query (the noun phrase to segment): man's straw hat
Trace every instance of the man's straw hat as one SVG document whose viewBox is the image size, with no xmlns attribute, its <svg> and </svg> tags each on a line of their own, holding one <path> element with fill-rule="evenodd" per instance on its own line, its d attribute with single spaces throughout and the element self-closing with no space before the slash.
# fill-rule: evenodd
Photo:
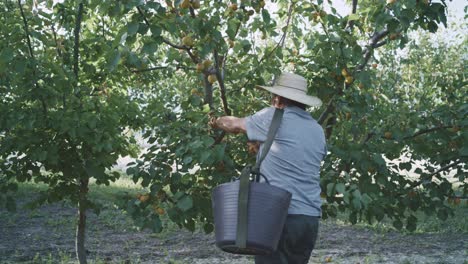
<svg viewBox="0 0 468 264">
<path fill-rule="evenodd" d="M 293 73 L 283 72 L 279 77 L 274 86 L 262 86 L 258 85 L 255 87 L 264 89 L 272 93 L 291 100 L 304 104 L 309 106 L 318 107 L 322 105 L 322 101 L 318 97 L 307 95 L 307 80 L 303 77 Z"/>
</svg>

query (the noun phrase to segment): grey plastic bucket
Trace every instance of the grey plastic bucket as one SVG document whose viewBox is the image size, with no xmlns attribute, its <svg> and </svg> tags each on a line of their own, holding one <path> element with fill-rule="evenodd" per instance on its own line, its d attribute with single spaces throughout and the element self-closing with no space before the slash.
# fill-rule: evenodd
<svg viewBox="0 0 468 264">
<path fill-rule="evenodd" d="M 283 228 L 291 199 L 291 193 L 283 189 L 264 183 L 250 182 L 248 207 L 247 242 L 245 248 L 240 248 L 236 246 L 238 211 L 239 181 L 222 184 L 213 189 L 212 196 L 212 201 L 215 229 L 216 245 L 224 251 L 237 254 L 258 255 L 266 255 L 275 251 L 277 247 Z"/>
</svg>

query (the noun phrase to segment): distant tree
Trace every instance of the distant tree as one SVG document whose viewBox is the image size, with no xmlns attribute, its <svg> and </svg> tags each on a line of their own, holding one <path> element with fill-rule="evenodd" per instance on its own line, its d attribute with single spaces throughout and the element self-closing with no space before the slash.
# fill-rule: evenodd
<svg viewBox="0 0 468 264">
<path fill-rule="evenodd" d="M 121 39 L 116 40 L 114 34 L 121 27 L 120 18 L 108 15 L 102 16 L 97 6 L 79 1 L 67 1 L 63 3 L 43 2 L 38 6 L 37 1 L 1 1 L 0 6 L 1 13 L 0 20 L 0 111 L 0 172 L 3 191 L 15 189 L 15 182 L 33 181 L 48 184 L 48 189 L 37 198 L 37 204 L 57 202 L 66 199 L 78 207 L 76 242 L 77 257 L 81 263 L 86 263 L 85 240 L 86 209 L 100 209 L 88 197 L 88 189 L 91 178 L 95 180 L 96 184 L 108 184 L 121 176 L 118 172 L 107 173 L 119 156 L 136 155 L 136 148 L 132 147 L 134 139 L 125 133 L 129 129 L 138 129 L 142 125 L 138 100 L 129 94 L 128 74 L 117 68 L 120 58 Z M 8 192 L 3 199 L 10 210 L 15 208 L 12 195 Z"/>
</svg>

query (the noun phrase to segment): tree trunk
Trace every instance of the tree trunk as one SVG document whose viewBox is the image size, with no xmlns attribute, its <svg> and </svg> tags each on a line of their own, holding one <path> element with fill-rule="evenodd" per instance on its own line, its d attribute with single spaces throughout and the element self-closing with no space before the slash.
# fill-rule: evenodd
<svg viewBox="0 0 468 264">
<path fill-rule="evenodd" d="M 88 187 L 89 179 L 81 179 L 80 182 L 79 205 L 78 203 L 78 223 L 76 231 L 76 255 L 80 264 L 86 264 L 87 262 L 86 252 L 85 245 L 85 237 L 86 219 L 87 199 Z"/>
</svg>

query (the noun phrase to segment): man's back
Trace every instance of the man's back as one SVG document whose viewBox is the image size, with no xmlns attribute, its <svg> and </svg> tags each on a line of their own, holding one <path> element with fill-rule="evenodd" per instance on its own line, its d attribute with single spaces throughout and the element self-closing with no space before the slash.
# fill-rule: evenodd
<svg viewBox="0 0 468 264">
<path fill-rule="evenodd" d="M 293 195 L 288 214 L 299 214 L 315 216 L 321 216 L 320 205 L 321 207 L 319 179 L 321 162 L 326 154 L 326 147 L 325 138 L 322 127 L 311 117 L 309 113 L 295 106 L 287 106 L 285 110 L 281 124 L 274 141 L 268 154 L 262 164 L 261 169 L 261 173 L 265 175 L 271 184 L 290 191 Z M 249 140 L 264 142 L 270 125 L 275 107 L 266 108 L 255 114 L 246 118 L 246 129 Z"/>
</svg>

